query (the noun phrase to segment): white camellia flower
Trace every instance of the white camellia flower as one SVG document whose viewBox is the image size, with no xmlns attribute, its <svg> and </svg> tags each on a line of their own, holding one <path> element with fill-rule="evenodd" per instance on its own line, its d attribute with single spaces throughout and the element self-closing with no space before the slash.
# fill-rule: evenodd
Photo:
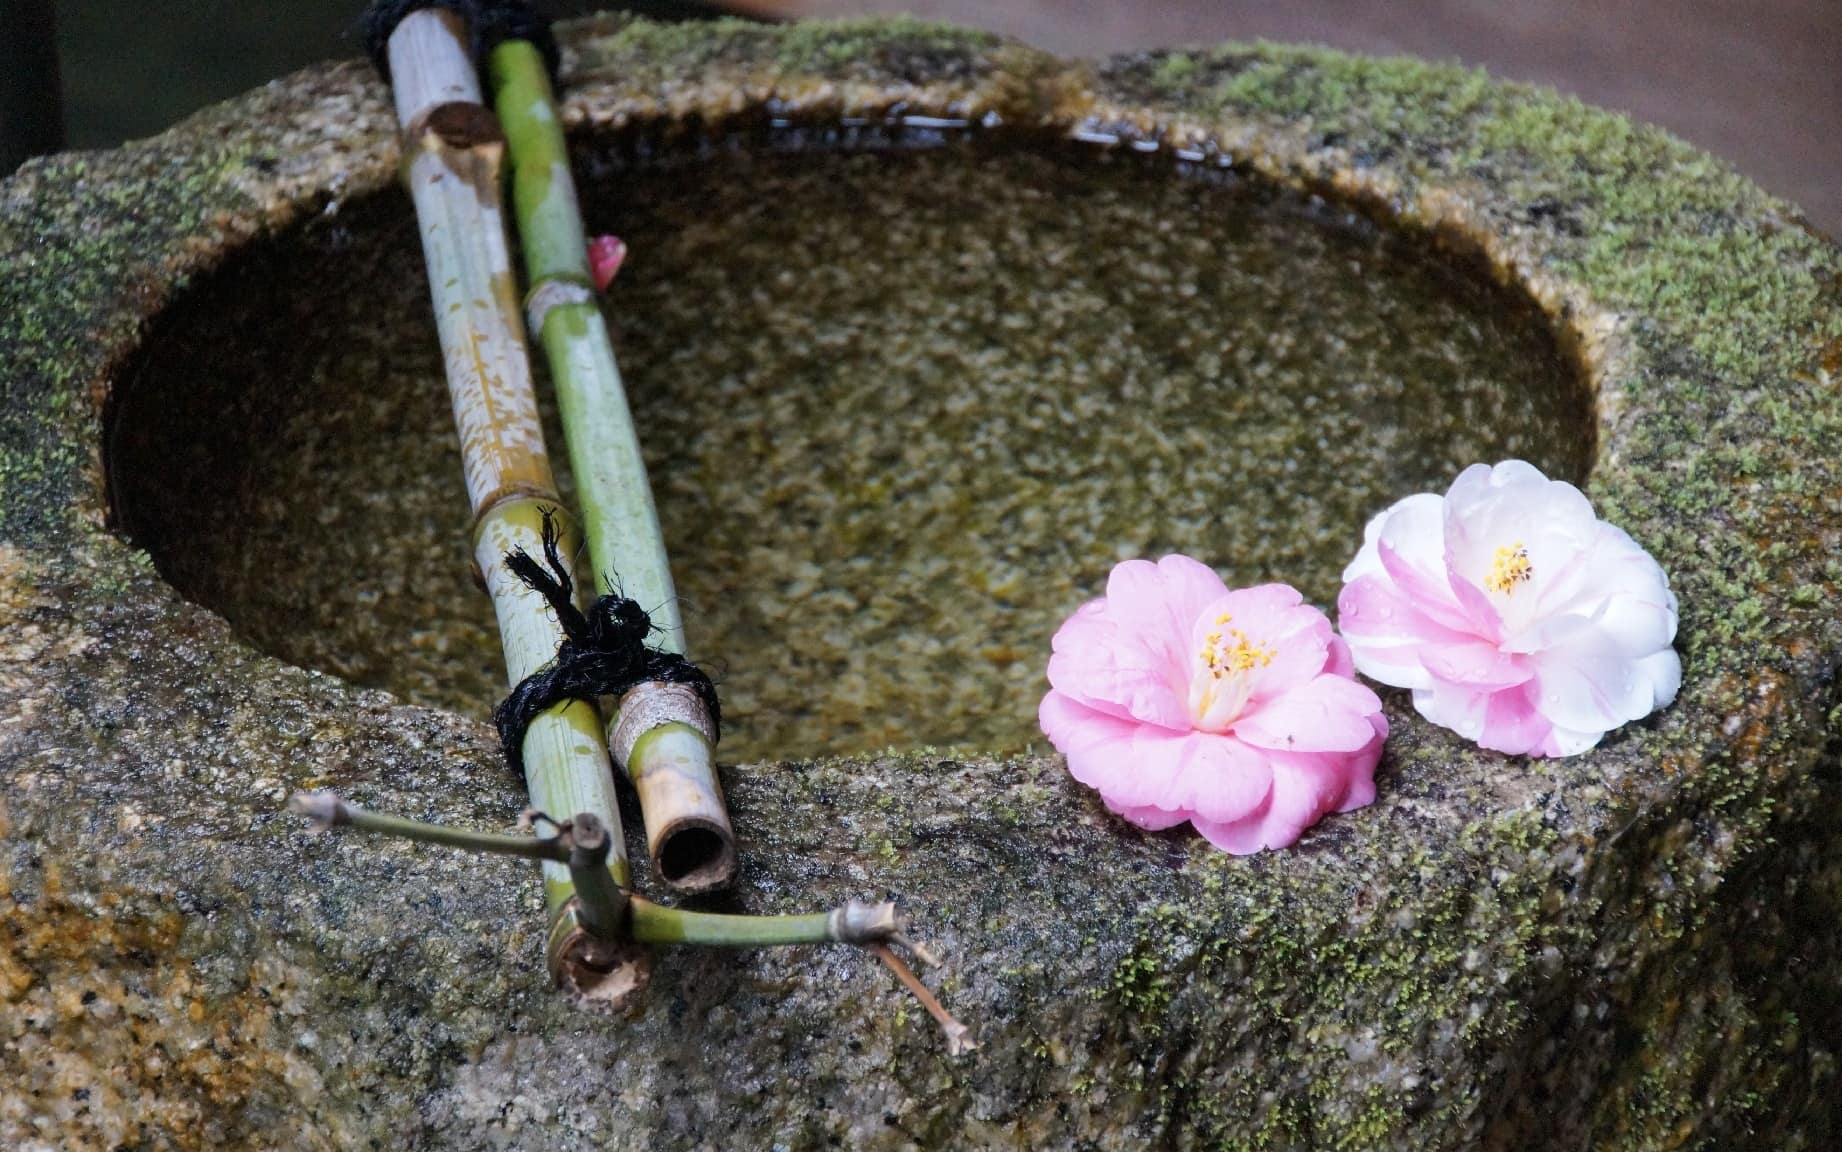
<svg viewBox="0 0 1842 1152">
<path fill-rule="evenodd" d="M 1671 703 L 1681 683 L 1681 662 L 1672 647 L 1678 623 L 1677 601 L 1659 564 L 1621 529 L 1599 520 L 1585 496 L 1571 484 L 1550 480 L 1529 463 L 1515 460 L 1466 468 L 1443 497 L 1428 492 L 1405 498 L 1368 522 L 1362 547 L 1344 573 L 1338 620 L 1359 672 L 1382 683 L 1411 689 L 1419 714 L 1491 749 L 1516 754 L 1567 756 L 1593 748 L 1607 732 Z"/>
</svg>

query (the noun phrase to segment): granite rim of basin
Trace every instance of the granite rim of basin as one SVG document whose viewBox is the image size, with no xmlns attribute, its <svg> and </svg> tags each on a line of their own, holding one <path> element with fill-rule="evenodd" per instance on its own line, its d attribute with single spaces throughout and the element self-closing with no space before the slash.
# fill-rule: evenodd
<svg viewBox="0 0 1842 1152">
<path fill-rule="evenodd" d="M 1491 270 L 1537 302 L 1584 366 L 1598 409 L 1589 495 L 1663 562 L 1681 596 L 1684 687 L 1676 706 L 1577 759 L 1536 763 L 1471 750 L 1386 695 L 1393 735 L 1374 807 L 1319 827 L 1294 850 L 1241 859 L 1121 827 L 1046 754 L 997 759 L 930 751 L 725 768 L 746 865 L 731 907 L 788 912 L 888 892 L 951 959 L 943 994 L 980 1032 L 982 1052 L 956 1064 L 875 967 L 850 952 L 668 953 L 639 1012 L 620 1021 L 580 1014 L 543 986 L 540 886 L 520 865 L 304 834 L 279 806 L 290 788 L 331 785 L 376 808 L 477 826 L 507 826 L 522 804 L 483 724 L 283 664 L 240 643 L 220 618 L 181 599 L 112 527 L 103 464 L 106 415 L 151 321 L 234 252 L 391 185 L 398 157 L 384 89 L 355 62 L 301 72 L 120 150 L 36 160 L 0 187 L 0 930 L 0 1140 L 21 1149 L 79 1144 L 359 1146 L 857 1146 L 1516 1148 L 1830 1147 L 1836 1138 L 1836 1045 L 1842 1037 L 1842 783 L 1836 585 L 1842 574 L 1842 254 L 1795 210 L 1662 131 L 1455 67 L 1260 45 L 1066 62 L 1001 39 L 917 23 L 671 26 L 599 17 L 565 29 L 566 118 L 575 134 L 758 122 L 996 123 L 1167 153 L 1348 203 Z"/>
</svg>

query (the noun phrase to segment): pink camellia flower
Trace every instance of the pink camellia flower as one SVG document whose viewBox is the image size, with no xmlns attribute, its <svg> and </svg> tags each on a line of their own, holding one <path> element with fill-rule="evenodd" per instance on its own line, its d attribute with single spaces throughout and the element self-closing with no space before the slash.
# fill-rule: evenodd
<svg viewBox="0 0 1842 1152">
<path fill-rule="evenodd" d="M 1056 632 L 1048 672 L 1051 687 L 1038 711 L 1042 730 L 1067 759 L 1073 777 L 1097 790 L 1109 809 L 1145 829 L 1163 829 L 1189 820 L 1212 844 L 1236 855 L 1285 846 L 1328 812 L 1359 808 L 1374 799 L 1373 775 L 1388 728 L 1375 693 L 1354 680 L 1348 647 L 1334 634 L 1326 617 L 1286 584 L 1271 584 L 1230 591 L 1212 569 L 1186 556 L 1173 555 L 1156 562 L 1129 560 L 1112 569 L 1105 596 L 1080 607 Z"/>
<path fill-rule="evenodd" d="M 1672 646 L 1677 626 L 1677 602 L 1659 565 L 1621 529 L 1598 520 L 1583 493 L 1515 459 L 1492 467 L 1480 464 L 1464 470 L 1443 497 L 1429 493 L 1407 497 L 1369 521 L 1361 549 L 1343 574 L 1338 623 L 1364 676 L 1411 690 L 1419 714 L 1492 750 L 1564 757 L 1590 749 L 1610 730 L 1669 704 L 1680 686 L 1681 666 Z"/>
</svg>

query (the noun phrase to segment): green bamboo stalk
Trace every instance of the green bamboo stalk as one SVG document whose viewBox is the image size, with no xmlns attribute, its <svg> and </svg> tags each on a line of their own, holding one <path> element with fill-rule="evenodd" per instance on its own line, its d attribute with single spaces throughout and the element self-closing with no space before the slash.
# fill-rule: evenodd
<svg viewBox="0 0 1842 1152">
<path fill-rule="evenodd" d="M 416 206 L 474 522 L 474 553 L 498 618 L 509 681 L 515 684 L 553 659 L 563 633 L 542 599 L 507 570 L 502 558 L 515 548 L 541 553 L 543 511 L 561 507 L 542 437 L 500 200 L 504 143 L 495 118 L 483 104 L 464 22 L 449 10 L 423 9 L 404 17 L 390 36 L 388 50 L 398 118 L 404 133 L 404 177 Z M 522 747 L 531 801 L 540 810 L 592 813 L 608 831 L 607 870 L 616 889 L 628 888 L 629 877 L 611 773 L 597 711 L 587 703 L 569 702 L 550 709 L 531 724 Z M 544 862 L 546 896 L 551 918 L 549 962 L 558 980 L 591 997 L 618 1001 L 642 988 L 649 960 L 645 951 L 596 940 L 584 926 L 566 858 Z"/>
<path fill-rule="evenodd" d="M 512 190 L 529 288 L 526 302 L 552 371 L 599 594 L 617 589 L 648 610 L 661 631 L 657 646 L 683 655 L 686 651 L 681 615 L 639 441 L 604 319 L 595 302 L 580 209 L 558 111 L 542 55 L 527 41 L 509 40 L 492 49 L 488 64 L 512 169 Z M 648 852 L 662 881 L 679 892 L 705 891 L 732 883 L 736 868 L 735 839 L 714 767 L 710 721 L 693 695 L 641 685 L 620 702 L 621 714 L 609 725 L 610 746 L 637 788 L 648 835 Z"/>
</svg>

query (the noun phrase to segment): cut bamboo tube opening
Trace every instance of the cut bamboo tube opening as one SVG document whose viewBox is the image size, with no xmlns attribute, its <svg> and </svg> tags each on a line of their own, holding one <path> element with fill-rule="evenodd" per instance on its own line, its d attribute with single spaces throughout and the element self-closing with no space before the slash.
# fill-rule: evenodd
<svg viewBox="0 0 1842 1152">
<path fill-rule="evenodd" d="M 509 681 L 514 684 L 553 660 L 564 633 L 544 601 L 505 567 L 504 556 L 515 548 L 541 553 L 543 514 L 561 508 L 543 440 L 499 195 L 504 143 L 496 118 L 482 104 L 465 22 L 447 10 L 422 9 L 405 16 L 389 37 L 388 53 L 398 118 L 404 132 L 404 177 L 415 202 L 474 523 L 474 557 L 497 614 Z M 610 767 L 595 707 L 575 700 L 550 709 L 532 723 L 522 744 L 531 804 L 544 811 L 589 813 L 600 821 L 607 838 L 606 870 L 616 888 L 628 888 L 629 876 Z M 595 934 L 585 921 L 567 861 L 545 860 L 543 878 L 551 919 L 549 963 L 556 980 L 592 1001 L 618 1006 L 644 987 L 651 961 L 644 951 Z"/>
<path fill-rule="evenodd" d="M 541 54 L 528 42 L 510 39 L 494 48 L 488 59 L 499 117 L 504 126 L 513 175 L 512 188 L 529 288 L 527 304 L 554 378 L 598 594 L 618 591 L 647 609 L 659 631 L 656 647 L 685 655 L 683 625 L 641 448 L 604 319 L 595 302 L 579 202 L 553 91 Z M 608 728 L 610 750 L 636 787 L 646 826 L 649 855 L 660 880 L 679 892 L 702 892 L 731 884 L 736 870 L 735 839 L 714 765 L 714 729 L 700 699 L 674 685 L 642 684 L 626 694 Z"/>
</svg>

